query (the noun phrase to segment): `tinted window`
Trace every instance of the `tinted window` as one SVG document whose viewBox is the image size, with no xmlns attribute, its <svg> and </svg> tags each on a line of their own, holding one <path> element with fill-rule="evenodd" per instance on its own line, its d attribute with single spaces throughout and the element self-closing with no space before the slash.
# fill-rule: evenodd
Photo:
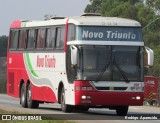
<svg viewBox="0 0 160 123">
<path fill-rule="evenodd" d="M 12 30 L 10 34 L 10 49 L 16 49 L 17 47 L 18 41 L 18 37 L 19 31 L 17 30 Z"/>
<path fill-rule="evenodd" d="M 49 48 L 54 48 L 55 46 L 55 28 L 50 28 L 52 29 L 48 28 L 47 31 L 46 45 L 46 48 L 51 49 Z"/>
<path fill-rule="evenodd" d="M 68 30 L 68 41 L 76 40 L 75 39 L 75 26 L 73 25 L 69 25 Z"/>
<path fill-rule="evenodd" d="M 40 29 L 38 30 L 37 43 L 36 48 L 44 48 L 45 36 L 45 29 Z"/>
<path fill-rule="evenodd" d="M 19 41 L 18 48 L 21 49 L 25 49 L 26 45 L 27 37 L 27 31 L 25 30 L 21 30 L 20 33 L 19 37 Z"/>
<path fill-rule="evenodd" d="M 27 49 L 31 49 L 35 48 L 36 34 L 36 30 L 34 29 L 30 29 L 32 30 L 29 30 L 28 38 Z"/>
<path fill-rule="evenodd" d="M 56 42 L 56 48 L 61 49 L 63 48 L 64 44 L 64 36 L 65 28 L 63 27 L 59 27 L 58 29 L 57 27 L 57 32 L 56 37 L 57 35 Z"/>
</svg>

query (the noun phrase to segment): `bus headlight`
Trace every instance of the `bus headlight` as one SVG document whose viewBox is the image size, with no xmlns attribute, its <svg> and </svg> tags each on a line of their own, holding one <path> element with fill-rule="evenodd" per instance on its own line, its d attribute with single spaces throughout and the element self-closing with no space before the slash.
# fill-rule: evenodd
<svg viewBox="0 0 160 123">
<path fill-rule="evenodd" d="M 140 96 L 136 96 L 136 100 L 140 100 L 142 98 Z"/>
<path fill-rule="evenodd" d="M 80 98 L 85 99 L 86 99 L 86 96 L 84 95 Z"/>
<path fill-rule="evenodd" d="M 131 99 L 136 100 L 140 100 L 142 98 L 139 96 L 135 96 L 137 97 L 131 97 Z"/>
<path fill-rule="evenodd" d="M 90 100 L 91 98 L 91 96 L 87 96 L 83 95 L 81 97 L 82 99 L 86 99 Z"/>
</svg>

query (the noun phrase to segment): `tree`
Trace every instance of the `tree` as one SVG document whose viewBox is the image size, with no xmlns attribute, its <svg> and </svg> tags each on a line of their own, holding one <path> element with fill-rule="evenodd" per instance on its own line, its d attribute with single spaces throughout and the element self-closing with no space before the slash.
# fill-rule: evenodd
<svg viewBox="0 0 160 123">
<path fill-rule="evenodd" d="M 101 6 L 102 2 L 102 0 L 90 0 L 91 4 L 88 4 L 87 7 L 86 7 L 84 12 L 87 13 L 99 13 L 100 11 Z"/>
<path fill-rule="evenodd" d="M 7 49 L 7 43 L 8 37 L 6 36 L 0 36 L 0 57 L 6 57 Z"/>
<path fill-rule="evenodd" d="M 153 9 L 157 15 L 160 15 L 160 0 L 146 0 L 146 5 Z"/>
</svg>

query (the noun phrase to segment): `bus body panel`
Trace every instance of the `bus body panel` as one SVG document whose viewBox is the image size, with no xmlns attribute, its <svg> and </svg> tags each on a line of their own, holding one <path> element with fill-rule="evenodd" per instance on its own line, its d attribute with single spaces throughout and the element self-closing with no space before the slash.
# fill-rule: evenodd
<svg viewBox="0 0 160 123">
<path fill-rule="evenodd" d="M 104 81 L 104 84 L 100 82 L 94 83 L 86 80 L 76 79 L 71 82 L 69 81 L 67 73 L 67 65 L 68 59 L 66 55 L 69 50 L 69 46 L 74 45 L 84 46 L 89 45 L 98 46 L 102 45 L 109 46 L 131 46 L 144 47 L 144 41 L 137 41 L 133 42 L 127 41 L 100 41 L 96 40 L 92 41 L 88 41 L 78 40 L 78 26 L 97 26 L 116 27 L 136 27 L 140 28 L 141 26 L 139 22 L 127 19 L 118 18 L 100 17 L 84 17 L 76 17 L 61 19 L 53 19 L 42 21 L 22 21 L 18 20 L 14 21 L 11 25 L 11 30 L 27 30 L 27 37 L 30 30 L 35 29 L 37 34 L 39 28 L 45 28 L 45 32 L 49 28 L 56 26 L 55 32 L 58 32 L 58 28 L 63 25 L 65 27 L 64 42 L 63 40 L 64 45 L 62 49 L 45 49 L 46 47 L 41 48 L 43 49 L 36 49 L 36 48 L 29 50 L 25 46 L 24 50 L 17 50 L 18 48 L 14 50 L 9 49 L 7 55 L 7 91 L 8 95 L 19 98 L 20 96 L 20 87 L 22 79 L 26 85 L 30 82 L 32 89 L 32 100 L 36 100 L 40 102 L 59 102 L 58 98 L 61 93 L 59 91 L 60 84 L 63 84 L 65 95 L 65 104 L 76 106 L 83 105 L 90 107 L 99 105 L 102 106 L 120 106 L 139 105 L 143 105 L 143 91 L 142 89 L 144 85 L 142 81 L 136 80 L 128 83 L 122 80 L 113 81 Z M 74 30 L 76 32 L 72 41 L 68 40 L 68 33 L 70 33 L 69 27 L 70 23 L 76 27 Z M 125 86 L 129 88 L 133 88 L 137 86 L 140 88 L 140 91 L 134 90 L 114 90 L 114 86 L 118 86 L 120 87 Z M 96 87 L 101 85 L 105 88 L 108 83 L 110 90 L 97 90 Z M 10 49 L 10 38 L 9 36 L 8 47 Z M 71 69 L 75 67 L 69 64 Z M 89 90 L 81 90 L 81 88 Z M 93 67 L 88 66 L 88 69 Z M 117 34 L 115 33 L 113 36 Z"/>
<path fill-rule="evenodd" d="M 22 53 L 18 53 L 14 52 L 16 53 L 8 53 L 7 66 L 8 73 L 7 76 L 8 80 L 7 78 L 8 81 L 7 86 L 7 92 L 8 94 L 13 96 L 14 97 L 19 97 L 19 93 L 20 81 L 23 80 L 24 80 L 25 83 L 28 77 L 27 78 L 27 74 L 24 66 L 23 58 L 23 54 Z M 18 61 L 20 62 L 17 62 Z"/>
<path fill-rule="evenodd" d="M 28 80 L 29 80 L 32 85 L 32 99 L 35 100 L 43 101 L 48 102 L 57 102 L 58 88 L 60 82 L 63 82 L 64 86 L 66 89 L 66 102 L 69 103 L 74 102 L 72 98 L 75 96 L 72 94 L 73 88 L 73 84 L 70 85 L 66 84 L 67 78 L 66 79 L 65 65 L 60 62 L 65 60 L 65 53 L 58 54 L 54 53 L 9 53 L 8 58 L 8 74 L 7 93 L 10 95 L 18 98 L 20 94 L 20 83 L 22 79 L 26 84 Z M 67 98 L 69 95 L 69 99 Z M 16 62 L 19 61 L 21 62 Z"/>
</svg>

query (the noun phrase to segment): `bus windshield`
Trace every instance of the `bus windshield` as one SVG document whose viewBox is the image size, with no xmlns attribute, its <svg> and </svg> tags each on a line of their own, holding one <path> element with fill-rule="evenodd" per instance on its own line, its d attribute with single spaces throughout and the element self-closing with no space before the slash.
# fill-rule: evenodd
<svg viewBox="0 0 160 123">
<path fill-rule="evenodd" d="M 79 67 L 78 78 L 84 80 L 90 80 L 97 81 L 97 77 L 98 79 L 98 81 L 126 81 L 126 78 L 128 82 L 133 81 L 143 81 L 143 48 L 138 46 L 79 46 L 80 53 L 79 56 Z"/>
<path fill-rule="evenodd" d="M 98 27 L 84 26 L 79 26 L 78 29 L 78 40 L 80 40 L 84 41 L 82 40 L 86 41 L 84 40 L 91 41 L 127 41 L 138 42 L 142 42 L 142 37 L 141 28 L 139 27 L 102 27 L 96 26 Z"/>
</svg>

